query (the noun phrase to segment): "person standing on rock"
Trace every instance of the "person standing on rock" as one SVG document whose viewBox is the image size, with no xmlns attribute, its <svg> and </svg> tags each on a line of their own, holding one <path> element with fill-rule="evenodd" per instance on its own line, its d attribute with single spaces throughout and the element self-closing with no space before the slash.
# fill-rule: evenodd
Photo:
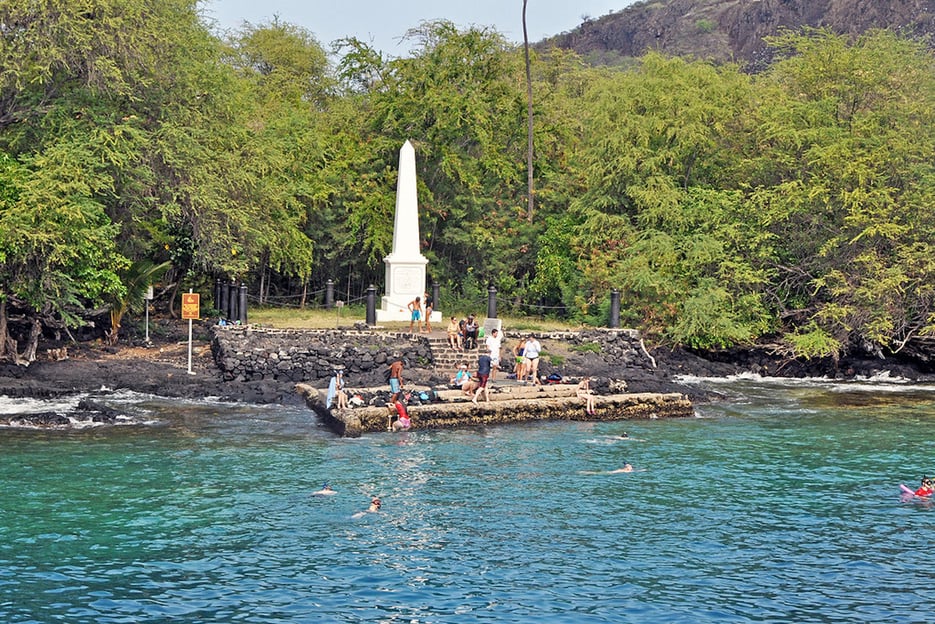
<svg viewBox="0 0 935 624">
<path fill-rule="evenodd" d="M 471 401 L 477 405 L 479 395 L 483 392 L 486 401 L 489 402 L 489 397 L 487 385 L 491 370 L 491 357 L 487 354 L 479 356 L 478 361 L 477 380 L 478 386 Z"/>
<path fill-rule="evenodd" d="M 533 380 L 533 385 L 542 385 L 538 373 L 539 358 L 542 349 L 541 345 L 534 335 L 529 335 L 525 343 L 524 354 L 525 374 L 531 375 Z"/>
<path fill-rule="evenodd" d="M 389 369 L 389 376 L 388 381 L 390 386 L 391 398 L 391 403 L 395 403 L 403 385 L 403 380 L 402 376 L 403 364 L 402 360 L 395 356 L 396 358 L 390 366 Z"/>
<path fill-rule="evenodd" d="M 422 307 L 421 298 L 417 296 L 415 299 L 406 305 L 411 313 L 410 328 L 410 334 L 414 333 L 413 330 L 414 325 L 418 328 L 421 333 L 422 329 L 422 319 L 421 321 Z"/>
<path fill-rule="evenodd" d="M 490 379 L 493 381 L 500 364 L 500 356 L 502 339 L 499 330 L 494 328 L 485 340 L 485 344 L 488 348 L 491 361 L 491 374 Z"/>
<path fill-rule="evenodd" d="M 425 312 L 424 325 L 426 334 L 431 332 L 430 320 L 433 311 L 434 305 L 434 300 L 432 296 L 428 293 L 424 293 L 424 302 Z"/>
<path fill-rule="evenodd" d="M 525 382 L 525 371 L 524 354 L 526 338 L 521 336 L 519 341 L 513 349 L 513 353 L 515 358 L 515 375 L 518 382 Z"/>
</svg>

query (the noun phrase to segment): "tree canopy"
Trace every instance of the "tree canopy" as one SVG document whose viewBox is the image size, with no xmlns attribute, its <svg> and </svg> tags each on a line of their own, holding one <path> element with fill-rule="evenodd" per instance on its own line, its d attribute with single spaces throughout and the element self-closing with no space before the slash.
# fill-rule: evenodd
<svg viewBox="0 0 935 624">
<path fill-rule="evenodd" d="M 617 68 L 595 68 L 561 49 L 526 53 L 494 30 L 436 21 L 415 25 L 407 35 L 417 44 L 411 56 L 395 59 L 350 38 L 328 54 L 310 32 L 289 23 L 248 24 L 221 39 L 202 21 L 196 0 L 93 0 L 86 2 L 0 0 L 0 357 L 29 361 L 43 327 L 72 328 L 91 321 L 95 309 L 111 308 L 114 340 L 143 278 L 162 281 L 165 301 L 173 302 L 181 288 L 209 285 L 216 279 L 244 281 L 259 300 L 299 301 L 331 279 L 351 301 L 383 276 L 383 257 L 390 252 L 398 149 L 408 139 L 417 150 L 421 231 L 431 278 L 443 285 L 447 304 L 465 311 L 481 306 L 487 285 L 495 285 L 507 312 L 561 315 L 578 322 L 605 324 L 610 289 L 621 290 L 624 321 L 660 341 L 700 348 L 723 347 L 770 339 L 792 356 L 836 356 L 852 350 L 889 354 L 934 331 L 932 214 L 935 90 L 932 52 L 925 44 L 883 31 L 850 38 L 817 30 L 774 37 L 778 60 L 760 74 L 746 75 L 738 67 L 650 54 Z M 527 178 L 529 110 L 533 119 L 534 181 Z M 535 214 L 528 220 L 529 188 L 535 188 Z M 19 311 L 14 324 L 7 323 L 9 304 Z"/>
</svg>

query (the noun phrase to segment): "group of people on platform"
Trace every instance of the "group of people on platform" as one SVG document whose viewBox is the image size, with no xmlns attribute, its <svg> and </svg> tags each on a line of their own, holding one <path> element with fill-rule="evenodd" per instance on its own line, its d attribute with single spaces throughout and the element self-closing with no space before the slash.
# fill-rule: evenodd
<svg viewBox="0 0 935 624">
<path fill-rule="evenodd" d="M 478 357 L 476 370 L 473 375 L 466 363 L 461 363 L 449 381 L 451 387 L 460 390 L 476 404 L 481 395 L 489 402 L 488 383 L 494 379 L 501 366 L 502 336 L 498 328 L 493 328 L 485 339 L 486 351 Z M 516 380 L 525 384 L 529 380 L 535 385 L 542 385 L 538 372 L 539 359 L 542 351 L 541 343 L 531 334 L 522 335 L 512 350 L 514 359 Z M 402 398 L 404 361 L 395 354 L 389 366 L 387 381 L 391 390 L 388 406 L 390 410 L 389 430 L 405 430 L 410 428 L 411 421 Z M 326 403 L 327 408 L 346 409 L 348 402 L 342 367 L 337 367 L 329 386 Z M 576 396 L 584 401 L 587 413 L 592 416 L 595 412 L 595 396 L 590 386 L 590 377 L 584 377 L 577 386 Z M 476 325 L 474 315 L 470 315 L 466 320 Z M 421 302 L 419 297 L 413 303 Z M 414 314 L 413 323 L 417 320 Z"/>
<path fill-rule="evenodd" d="M 458 387 L 467 393 L 469 387 L 477 391 L 476 385 L 481 374 L 481 369 L 487 369 L 489 359 L 489 380 L 494 380 L 501 367 L 502 335 L 495 327 L 485 339 L 485 346 L 488 352 L 478 357 L 478 368 L 477 377 L 472 378 L 466 364 L 461 364 L 450 380 L 450 384 L 454 387 Z M 526 383 L 528 378 L 535 385 L 541 385 L 538 373 L 539 358 L 542 350 L 541 343 L 532 335 L 526 335 L 521 337 L 512 350 L 516 380 L 522 383 Z"/>
</svg>

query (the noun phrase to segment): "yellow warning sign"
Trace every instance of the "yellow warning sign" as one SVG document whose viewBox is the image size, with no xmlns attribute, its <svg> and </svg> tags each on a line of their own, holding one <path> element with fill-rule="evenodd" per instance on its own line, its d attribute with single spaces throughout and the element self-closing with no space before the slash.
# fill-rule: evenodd
<svg viewBox="0 0 935 624">
<path fill-rule="evenodd" d="M 199 319 L 200 315 L 200 294 L 194 293 L 183 293 L 182 298 L 182 305 L 181 309 L 182 315 L 182 319 Z"/>
</svg>

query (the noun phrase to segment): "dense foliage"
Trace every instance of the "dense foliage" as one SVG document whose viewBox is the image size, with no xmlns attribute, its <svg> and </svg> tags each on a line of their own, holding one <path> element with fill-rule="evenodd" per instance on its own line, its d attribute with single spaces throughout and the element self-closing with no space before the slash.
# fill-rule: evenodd
<svg viewBox="0 0 935 624">
<path fill-rule="evenodd" d="M 408 33 L 417 46 L 408 58 L 391 58 L 355 39 L 340 41 L 330 56 L 309 32 L 278 21 L 245 27 L 222 41 L 202 22 L 196 0 L 0 1 L 0 357 L 30 360 L 41 328 L 74 329 L 101 307 L 110 310 L 112 341 L 147 281 L 161 279 L 160 295 L 170 308 L 183 287 L 208 292 L 215 279 L 245 281 L 260 300 L 305 303 L 331 279 L 343 299 L 354 300 L 383 278 L 383 258 L 391 250 L 397 151 L 407 138 L 416 146 L 423 250 L 448 308 L 482 310 L 487 285 L 496 286 L 502 306 L 512 312 L 561 315 L 580 322 L 605 323 L 610 290 L 622 292 L 622 319 L 660 340 L 706 349 L 770 339 L 791 355 L 834 356 L 854 349 L 889 354 L 933 330 L 935 147 L 935 75 L 932 54 L 924 45 L 883 31 L 848 40 L 822 31 L 783 35 L 772 42 L 781 59 L 755 77 L 736 68 L 650 54 L 621 69 L 591 68 L 574 55 L 556 50 L 531 58 L 534 123 L 535 214 L 527 221 L 527 88 L 523 51 L 490 29 L 427 21 Z"/>
</svg>

